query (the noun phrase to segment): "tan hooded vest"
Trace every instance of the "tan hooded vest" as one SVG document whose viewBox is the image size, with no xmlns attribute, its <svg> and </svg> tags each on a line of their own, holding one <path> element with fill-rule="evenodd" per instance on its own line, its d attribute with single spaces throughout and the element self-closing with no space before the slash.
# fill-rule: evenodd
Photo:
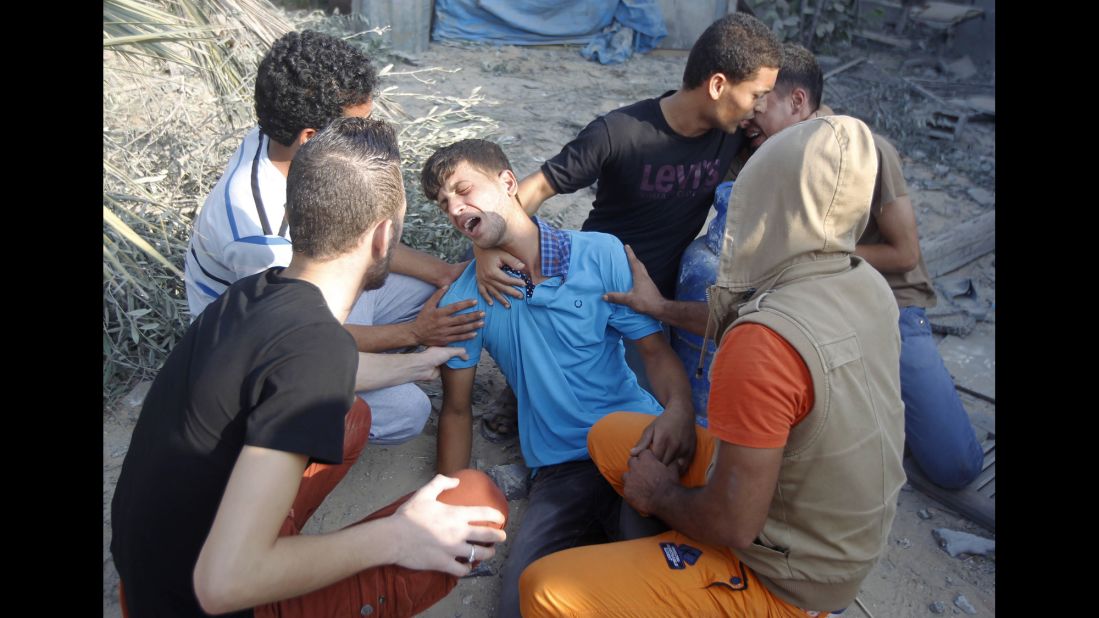
<svg viewBox="0 0 1099 618">
<path fill-rule="evenodd" d="M 847 116 L 831 116 L 804 121 L 767 140 L 744 167 L 731 198 L 717 282 L 710 290 L 711 319 L 717 321 L 719 337 L 744 322 L 761 323 L 779 334 L 797 350 L 809 369 L 814 384 L 814 408 L 790 433 L 766 522 L 754 545 L 735 552 L 776 596 L 808 610 L 837 610 L 850 604 L 884 548 L 895 513 L 898 493 L 905 480 L 901 464 L 904 435 L 904 407 L 900 396 L 898 310 L 889 287 L 879 273 L 852 252 L 867 223 L 877 167 L 877 155 L 869 129 L 862 122 Z"/>
</svg>

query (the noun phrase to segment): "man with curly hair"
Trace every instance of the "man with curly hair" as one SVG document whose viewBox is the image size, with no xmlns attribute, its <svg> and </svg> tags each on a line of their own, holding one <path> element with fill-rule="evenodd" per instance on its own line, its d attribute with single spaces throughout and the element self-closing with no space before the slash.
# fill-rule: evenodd
<svg viewBox="0 0 1099 618">
<path fill-rule="evenodd" d="M 186 289 L 192 321 L 236 280 L 274 266 L 285 266 L 290 262 L 292 247 L 285 211 L 286 179 L 292 158 L 301 146 L 337 117 L 369 117 L 378 76 L 365 53 L 348 43 L 316 31 L 290 32 L 276 41 L 261 61 L 256 78 L 255 107 L 259 126 L 248 133 L 195 219 L 185 266 Z M 356 390 L 373 411 L 370 441 L 375 444 L 399 444 L 420 434 L 430 412 L 430 400 L 411 381 L 431 378 L 451 355 L 443 345 L 472 338 L 482 316 L 478 314 L 455 315 L 473 304 L 471 299 L 440 308 L 438 302 L 447 287 L 462 271 L 462 265 L 452 265 L 403 245 L 396 246 L 391 265 L 395 273 L 381 289 L 362 294 L 348 317 L 346 327 L 352 334 L 360 352 Z M 381 355 L 376 353 L 428 345 L 422 353 Z"/>
<path fill-rule="evenodd" d="M 571 193 L 597 182 L 596 198 L 582 230 L 608 233 L 620 239 L 647 267 L 663 296 L 672 299 L 681 256 L 703 226 L 716 189 L 745 140 L 738 124 L 761 108 L 764 96 L 772 89 L 781 61 L 781 43 L 769 28 L 753 16 L 737 12 L 713 22 L 693 45 L 686 64 L 681 88 L 620 108 L 592 121 L 554 157 L 521 181 L 518 196 L 525 211 L 532 216 L 545 200 L 559 193 Z M 490 293 L 507 307 L 507 295 L 518 297 L 517 282 L 501 269 L 502 265 L 526 273 L 530 268 L 504 251 L 475 249 L 479 290 L 491 305 Z M 627 359 L 644 387 L 650 385 L 635 347 L 627 346 Z M 486 414 L 489 423 L 496 418 Z"/>
</svg>

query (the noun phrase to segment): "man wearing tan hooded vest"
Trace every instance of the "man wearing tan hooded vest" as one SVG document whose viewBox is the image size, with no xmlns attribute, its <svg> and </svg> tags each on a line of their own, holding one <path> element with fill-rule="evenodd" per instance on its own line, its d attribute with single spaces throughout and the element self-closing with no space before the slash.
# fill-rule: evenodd
<svg viewBox="0 0 1099 618">
<path fill-rule="evenodd" d="M 632 506 L 667 523 L 672 530 L 639 540 L 573 549 L 547 556 L 528 567 L 520 583 L 524 617 L 569 615 L 690 616 L 825 616 L 845 610 L 882 552 L 895 514 L 897 495 L 905 479 L 902 467 L 904 406 L 900 395 L 898 309 L 889 287 L 879 273 L 853 251 L 868 222 L 878 163 L 872 135 L 863 122 L 844 116 L 831 116 L 802 122 L 767 140 L 745 166 L 731 198 L 717 282 L 710 290 L 711 327 L 716 322 L 719 346 L 711 371 L 709 429 L 698 427 L 696 456 L 687 471 L 664 465 L 648 451 L 631 452 L 645 419 L 625 412 L 606 416 L 588 433 L 589 451 L 603 474 Z"/>
</svg>

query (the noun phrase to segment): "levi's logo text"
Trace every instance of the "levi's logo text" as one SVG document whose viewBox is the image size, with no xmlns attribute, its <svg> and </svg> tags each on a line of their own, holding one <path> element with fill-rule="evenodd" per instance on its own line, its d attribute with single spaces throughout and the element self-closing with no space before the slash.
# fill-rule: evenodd
<svg viewBox="0 0 1099 618">
<path fill-rule="evenodd" d="M 659 544 L 669 568 L 675 570 L 679 570 L 683 569 L 688 565 L 694 565 L 702 554 L 701 550 L 685 544 L 678 545 L 674 543 L 667 542 L 663 542 Z"/>
<path fill-rule="evenodd" d="M 643 197 L 652 199 L 676 196 L 680 197 L 694 195 L 698 190 L 711 191 L 720 181 L 718 169 L 722 168 L 720 158 L 687 164 L 665 164 L 654 168 L 653 164 L 644 164 L 641 177 L 640 188 Z"/>
</svg>

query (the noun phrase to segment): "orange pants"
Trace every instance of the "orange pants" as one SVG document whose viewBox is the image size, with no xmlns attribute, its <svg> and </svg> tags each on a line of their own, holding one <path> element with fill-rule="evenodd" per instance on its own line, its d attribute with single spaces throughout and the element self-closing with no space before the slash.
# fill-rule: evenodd
<svg viewBox="0 0 1099 618">
<path fill-rule="evenodd" d="M 255 618 L 343 618 L 369 615 L 373 618 L 396 616 L 410 616 L 422 612 L 448 594 L 457 585 L 457 578 L 442 572 L 410 569 L 395 565 L 385 565 L 369 569 L 302 596 L 256 607 L 254 611 Z M 278 536 L 298 535 L 321 503 L 353 466 L 367 443 L 371 421 L 370 407 L 358 396 L 345 419 L 344 461 L 335 465 L 312 463 L 304 471 L 297 495 Z M 507 517 L 508 505 L 503 493 L 487 475 L 479 471 L 463 470 L 460 486 L 439 496 L 446 503 L 462 506 L 490 506 L 499 510 Z M 416 492 L 411 492 L 352 525 L 390 516 Z M 121 581 L 119 589 L 123 618 L 128 618 L 123 585 Z"/>
<path fill-rule="evenodd" d="M 581 547 L 558 552 L 536 561 L 524 571 L 520 581 L 521 610 L 524 618 L 535 618 L 547 616 L 661 618 L 669 616 L 764 616 L 783 617 L 828 616 L 827 612 L 807 612 L 772 595 L 728 547 L 704 544 L 672 530 L 655 536 L 631 541 Z M 621 412 L 606 416 L 594 425 L 588 436 L 589 452 L 602 473 L 621 495 L 623 474 L 627 469 L 629 451 L 653 417 L 637 413 Z M 687 487 L 705 485 L 706 473 L 715 451 L 716 441 L 706 429 L 696 426 L 696 453 L 691 466 L 680 480 Z"/>
</svg>

